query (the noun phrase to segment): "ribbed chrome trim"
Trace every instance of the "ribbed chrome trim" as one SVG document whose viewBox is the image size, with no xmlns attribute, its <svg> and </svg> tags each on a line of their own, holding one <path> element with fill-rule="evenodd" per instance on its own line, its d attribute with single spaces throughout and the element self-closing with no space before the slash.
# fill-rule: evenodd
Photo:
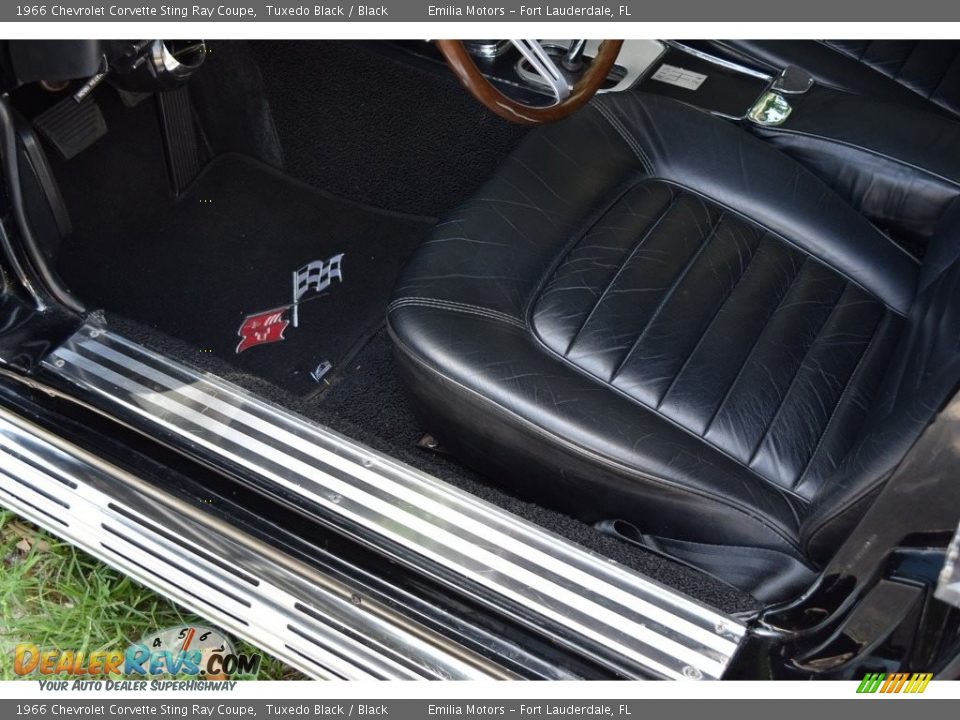
<svg viewBox="0 0 960 720">
<path fill-rule="evenodd" d="M 0 506 L 7 507 L 162 594 L 191 609 L 313 677 L 337 679 L 471 679 L 515 677 L 511 673 L 392 611 L 341 582 L 295 562 L 216 519 L 93 457 L 0 408 Z"/>
<path fill-rule="evenodd" d="M 503 607 L 522 607 L 522 621 L 571 648 L 603 648 L 605 662 L 618 671 L 637 676 L 653 674 L 670 678 L 720 678 L 746 628 L 738 621 L 625 568 L 586 551 L 503 510 L 281 408 L 273 406 L 216 377 L 200 374 L 116 335 L 88 325 L 49 357 L 45 366 L 111 403 L 114 409 L 173 435 L 204 453 L 215 455 L 256 475 L 263 484 L 295 495 L 322 509 L 345 529 L 362 528 L 402 562 L 448 582 L 451 573 L 483 587 L 492 602 L 503 600 Z"/>
</svg>

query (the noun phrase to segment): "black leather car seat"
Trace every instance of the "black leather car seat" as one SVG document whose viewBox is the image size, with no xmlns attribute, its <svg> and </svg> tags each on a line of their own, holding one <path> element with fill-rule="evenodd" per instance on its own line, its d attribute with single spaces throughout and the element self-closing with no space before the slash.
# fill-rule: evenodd
<svg viewBox="0 0 960 720">
<path fill-rule="evenodd" d="M 821 84 L 839 89 L 880 99 L 946 113 L 955 118 L 960 116 L 960 41 L 864 40 L 725 40 L 721 41 L 692 41 L 688 44 L 716 55 L 775 73 L 792 64 L 804 68 Z"/>
<path fill-rule="evenodd" d="M 473 198 L 440 223 L 404 269 L 387 319 L 402 373 L 432 434 L 491 479 L 526 497 L 592 522 L 622 519 L 662 541 L 661 547 L 771 601 L 794 594 L 830 556 L 877 493 L 888 474 L 952 390 L 957 380 L 960 330 L 960 202 L 947 211 L 923 267 L 869 223 L 806 169 L 734 125 L 667 99 L 635 94 L 603 96 L 571 118 L 533 132 Z"/>
</svg>

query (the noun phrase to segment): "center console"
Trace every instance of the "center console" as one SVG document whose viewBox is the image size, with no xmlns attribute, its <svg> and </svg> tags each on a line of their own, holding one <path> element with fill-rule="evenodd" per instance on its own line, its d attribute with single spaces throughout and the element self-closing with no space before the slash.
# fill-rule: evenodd
<svg viewBox="0 0 960 720">
<path fill-rule="evenodd" d="M 669 97 L 728 119 L 744 120 L 772 87 L 776 80 L 773 76 L 711 56 L 680 44 L 671 42 L 664 44 L 664 52 L 643 76 L 634 89 Z"/>
</svg>

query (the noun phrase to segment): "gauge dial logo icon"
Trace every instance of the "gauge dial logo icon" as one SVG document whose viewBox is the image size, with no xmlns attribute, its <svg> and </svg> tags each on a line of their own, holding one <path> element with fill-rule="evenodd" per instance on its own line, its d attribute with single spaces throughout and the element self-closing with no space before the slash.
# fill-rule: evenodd
<svg viewBox="0 0 960 720">
<path fill-rule="evenodd" d="M 140 643 L 146 646 L 151 652 L 158 653 L 168 652 L 173 655 L 200 652 L 199 674 L 209 680 L 227 679 L 229 675 L 222 670 L 226 664 L 224 660 L 229 657 L 237 657 L 233 642 L 222 632 L 213 628 L 197 625 L 184 625 L 171 627 L 149 634 L 141 639 Z"/>
</svg>

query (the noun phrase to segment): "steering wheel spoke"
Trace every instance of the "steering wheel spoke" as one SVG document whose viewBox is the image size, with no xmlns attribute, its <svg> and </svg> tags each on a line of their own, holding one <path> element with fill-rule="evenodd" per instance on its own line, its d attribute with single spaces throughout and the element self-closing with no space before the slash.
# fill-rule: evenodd
<svg viewBox="0 0 960 720">
<path fill-rule="evenodd" d="M 436 44 L 451 69 L 468 91 L 491 111 L 512 122 L 527 124 L 538 124 L 561 119 L 585 105 L 602 86 L 613 67 L 622 45 L 623 40 L 604 40 L 577 82 L 572 87 L 565 74 L 538 40 L 514 40 L 510 41 L 553 95 L 554 102 L 547 107 L 528 105 L 506 96 L 484 76 L 461 42 L 456 40 L 437 40 Z M 578 45 L 568 50 L 567 59 L 571 65 L 579 63 L 583 47 Z"/>
<path fill-rule="evenodd" d="M 520 52 L 544 83 L 550 89 L 557 105 L 570 96 L 571 88 L 562 72 L 558 68 L 549 54 L 537 40 L 510 40 L 511 44 Z"/>
</svg>

